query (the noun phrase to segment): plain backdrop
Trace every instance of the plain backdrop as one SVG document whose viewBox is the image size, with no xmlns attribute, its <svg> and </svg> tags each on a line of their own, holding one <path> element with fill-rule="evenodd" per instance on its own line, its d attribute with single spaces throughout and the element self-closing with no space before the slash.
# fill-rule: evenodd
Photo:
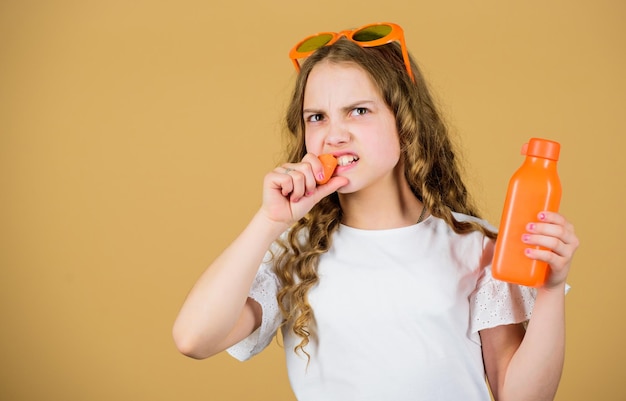
<svg viewBox="0 0 626 401">
<path fill-rule="evenodd" d="M 418 1 L 297 1 L 1 0 L 0 11 L 0 399 L 10 401 L 294 400 L 286 375 L 280 341 L 249 362 L 241 363 L 224 354 L 199 362 L 178 354 L 171 337 L 171 325 L 189 289 L 206 266 L 241 230 L 260 204 L 262 177 L 280 161 L 284 112 L 296 73 L 286 53 L 297 40 L 316 32 L 352 28 L 372 22 L 391 21 L 404 26 L 408 47 L 419 61 L 448 121 L 466 167 L 465 175 L 486 219 L 498 225 L 508 179 L 523 160 L 518 151 L 531 136 L 562 142 L 559 170 L 564 190 L 561 211 L 574 223 L 581 242 L 569 280 L 573 288 L 567 297 L 567 358 L 557 401 L 625 400 L 623 287 L 626 276 L 623 238 L 626 158 L 624 152 L 626 129 L 626 3 L 620 0 L 576 1 Z"/>
</svg>

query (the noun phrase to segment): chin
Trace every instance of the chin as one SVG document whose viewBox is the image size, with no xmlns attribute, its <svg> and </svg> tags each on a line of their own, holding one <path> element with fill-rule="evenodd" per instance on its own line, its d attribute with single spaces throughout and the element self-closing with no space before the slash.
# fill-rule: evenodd
<svg viewBox="0 0 626 401">
<path fill-rule="evenodd" d="M 350 194 L 355 192 L 358 190 L 350 183 L 348 183 L 348 184 L 344 186 L 339 188 L 336 192 L 339 194 Z"/>
</svg>

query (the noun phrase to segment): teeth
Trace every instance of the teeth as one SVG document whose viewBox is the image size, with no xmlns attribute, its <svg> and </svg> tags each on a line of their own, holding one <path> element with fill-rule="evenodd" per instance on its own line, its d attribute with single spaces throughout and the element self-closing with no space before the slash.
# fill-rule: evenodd
<svg viewBox="0 0 626 401">
<path fill-rule="evenodd" d="M 349 164 L 358 160 L 358 157 L 354 155 L 344 155 L 337 157 L 338 166 L 345 166 Z"/>
</svg>

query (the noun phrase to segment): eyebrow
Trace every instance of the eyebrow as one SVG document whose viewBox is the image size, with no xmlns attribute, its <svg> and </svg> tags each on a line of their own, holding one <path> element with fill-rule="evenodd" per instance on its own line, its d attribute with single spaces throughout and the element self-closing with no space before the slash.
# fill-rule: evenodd
<svg viewBox="0 0 626 401">
<path fill-rule="evenodd" d="M 372 100 L 359 100 L 341 108 L 342 112 L 346 112 L 352 110 L 356 108 L 361 107 L 368 105 L 375 104 L 376 102 Z M 303 114 L 324 114 L 324 111 L 320 109 L 308 108 L 304 109 L 303 110 Z"/>
</svg>

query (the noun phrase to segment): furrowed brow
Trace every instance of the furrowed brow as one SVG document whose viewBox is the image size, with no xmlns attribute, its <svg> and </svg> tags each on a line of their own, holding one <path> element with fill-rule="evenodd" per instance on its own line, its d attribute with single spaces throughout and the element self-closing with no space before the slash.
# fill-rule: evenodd
<svg viewBox="0 0 626 401">
<path fill-rule="evenodd" d="M 303 114 L 324 114 L 324 111 L 316 109 L 303 109 Z"/>
<path fill-rule="evenodd" d="M 342 107 L 342 111 L 344 112 L 348 112 L 356 108 L 363 107 L 371 107 L 375 102 L 371 100 L 361 100 L 352 103 L 344 107 Z"/>
</svg>

